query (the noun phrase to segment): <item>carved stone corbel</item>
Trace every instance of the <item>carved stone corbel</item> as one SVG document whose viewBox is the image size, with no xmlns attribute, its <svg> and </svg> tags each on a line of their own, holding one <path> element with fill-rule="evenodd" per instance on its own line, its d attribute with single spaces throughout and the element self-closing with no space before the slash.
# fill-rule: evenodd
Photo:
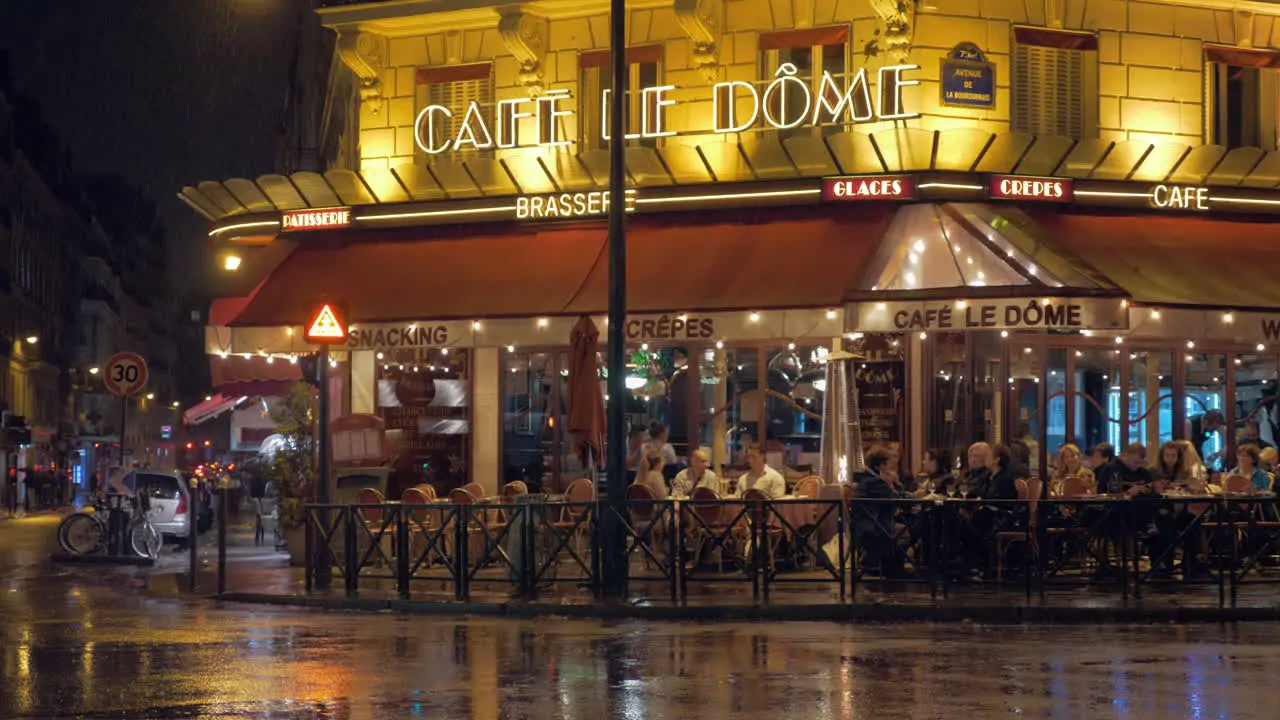
<svg viewBox="0 0 1280 720">
<path fill-rule="evenodd" d="M 883 38 L 884 49 L 894 63 L 905 63 L 909 56 L 914 30 L 915 0 L 871 0 L 872 8 L 885 24 Z"/>
<path fill-rule="evenodd" d="M 1248 10 L 1234 9 L 1233 14 L 1236 44 L 1241 47 L 1252 47 L 1254 34 L 1255 16 L 1253 12 Z"/>
<path fill-rule="evenodd" d="M 358 79 L 361 102 L 374 102 L 373 111 L 377 112 L 382 98 L 381 71 L 385 69 L 388 54 L 386 38 L 365 31 L 344 31 L 339 34 L 337 46 L 341 59 L 354 73 Z"/>
<path fill-rule="evenodd" d="M 813 27 L 813 22 L 815 6 L 815 0 L 793 0 L 792 4 L 793 8 L 794 23 L 796 28 L 808 28 Z"/>
<path fill-rule="evenodd" d="M 677 21 L 692 42 L 693 63 L 707 82 L 712 83 L 718 81 L 718 43 L 723 23 L 723 0 L 674 0 L 674 10 Z"/>
<path fill-rule="evenodd" d="M 543 89 L 544 67 L 549 32 L 548 21 L 544 18 L 532 15 L 518 9 L 503 11 L 498 24 L 498 32 L 504 44 L 519 63 L 518 85 L 526 88 L 531 97 L 540 95 Z"/>
</svg>

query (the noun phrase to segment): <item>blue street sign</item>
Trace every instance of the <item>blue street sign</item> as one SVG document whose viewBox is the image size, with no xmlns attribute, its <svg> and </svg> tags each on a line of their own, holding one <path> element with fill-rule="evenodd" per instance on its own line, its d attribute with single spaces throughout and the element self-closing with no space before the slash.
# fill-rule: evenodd
<svg viewBox="0 0 1280 720">
<path fill-rule="evenodd" d="M 996 74 L 994 64 L 987 62 L 985 55 L 975 43 L 963 42 L 954 47 L 941 62 L 941 103 L 946 106 L 954 106 L 989 109 L 995 108 Z"/>
</svg>

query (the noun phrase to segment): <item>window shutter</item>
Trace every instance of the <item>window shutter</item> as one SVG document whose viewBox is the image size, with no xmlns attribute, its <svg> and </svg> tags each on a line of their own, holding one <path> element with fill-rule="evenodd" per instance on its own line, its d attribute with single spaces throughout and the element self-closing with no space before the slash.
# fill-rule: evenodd
<svg viewBox="0 0 1280 720">
<path fill-rule="evenodd" d="M 1017 44 L 1014 51 L 1011 123 L 1013 131 L 1039 135 L 1056 135 L 1078 139 L 1096 135 L 1096 120 L 1088 115 L 1087 108 L 1096 108 L 1096 94 L 1088 74 L 1094 61 L 1093 52 L 1023 44 Z"/>
<path fill-rule="evenodd" d="M 428 87 L 429 104 L 447 107 L 454 112 L 445 128 L 437 128 L 437 136 L 434 140 L 437 146 L 456 138 L 471 102 L 475 102 L 479 105 L 487 124 L 490 120 L 494 103 L 491 77 L 431 83 Z"/>
</svg>

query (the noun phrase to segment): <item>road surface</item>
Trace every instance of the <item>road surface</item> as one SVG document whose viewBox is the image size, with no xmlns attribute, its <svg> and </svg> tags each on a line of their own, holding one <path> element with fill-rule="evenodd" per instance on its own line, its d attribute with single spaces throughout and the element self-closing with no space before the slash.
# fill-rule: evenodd
<svg viewBox="0 0 1280 720">
<path fill-rule="evenodd" d="M 1275 718 L 1275 679 L 1280 673 L 1276 626 L 996 627 L 965 625 L 858 626 L 820 623 L 671 623 L 478 619 L 356 614 L 268 608 L 157 596 L 135 572 L 52 568 L 44 559 L 56 518 L 0 522 L 0 718 L 57 717 L 150 718 L 354 718 L 602 719 L 824 718 Z"/>
</svg>

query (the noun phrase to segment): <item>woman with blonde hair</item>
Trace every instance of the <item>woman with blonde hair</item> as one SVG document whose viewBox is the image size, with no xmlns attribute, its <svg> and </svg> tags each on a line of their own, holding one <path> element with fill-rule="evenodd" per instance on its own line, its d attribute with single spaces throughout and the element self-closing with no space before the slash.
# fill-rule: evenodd
<svg viewBox="0 0 1280 720">
<path fill-rule="evenodd" d="M 1203 490 L 1207 488 L 1209 477 L 1209 472 L 1202 460 L 1194 445 L 1189 441 L 1185 440 L 1174 441 L 1181 448 L 1182 464 L 1187 478 L 1184 482 L 1189 488 Z"/>
<path fill-rule="evenodd" d="M 1061 495 L 1067 478 L 1073 477 L 1081 482 L 1090 494 L 1097 493 L 1097 481 L 1093 471 L 1082 465 L 1082 453 L 1078 446 L 1069 442 L 1059 448 L 1056 465 L 1051 471 L 1051 486 L 1055 495 Z"/>
</svg>

